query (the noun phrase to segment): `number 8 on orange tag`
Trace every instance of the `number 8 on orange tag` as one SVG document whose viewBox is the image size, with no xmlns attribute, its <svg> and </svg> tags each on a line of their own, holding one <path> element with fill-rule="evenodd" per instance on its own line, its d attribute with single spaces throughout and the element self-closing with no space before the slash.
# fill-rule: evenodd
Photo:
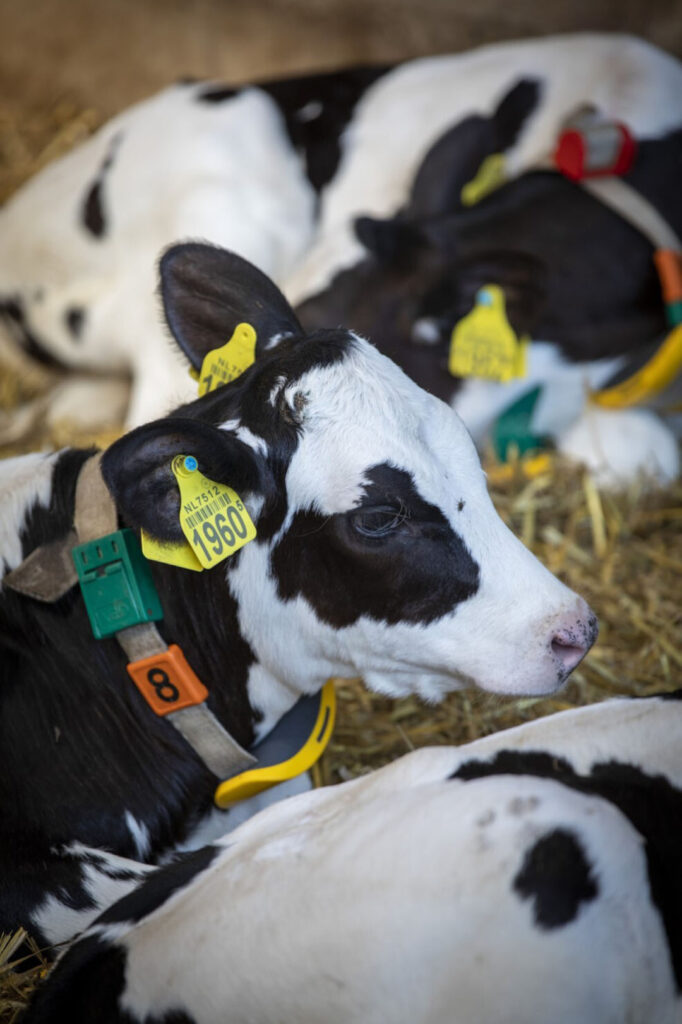
<svg viewBox="0 0 682 1024">
<path fill-rule="evenodd" d="M 173 644 L 166 651 L 128 664 L 127 669 L 137 688 L 157 716 L 163 716 L 174 711 L 201 703 L 208 697 L 208 691 L 195 674 L 178 646 Z"/>
</svg>

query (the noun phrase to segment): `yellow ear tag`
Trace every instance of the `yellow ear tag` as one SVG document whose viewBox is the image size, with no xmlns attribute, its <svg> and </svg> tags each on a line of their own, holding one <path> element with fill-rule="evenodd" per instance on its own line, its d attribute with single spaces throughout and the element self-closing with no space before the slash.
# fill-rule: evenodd
<svg viewBox="0 0 682 1024">
<path fill-rule="evenodd" d="M 211 568 L 233 554 L 256 537 L 256 529 L 238 494 L 228 486 L 210 480 L 199 472 L 197 460 L 192 456 L 178 455 L 173 460 L 171 466 L 180 490 L 180 525 L 194 554 L 203 568 Z"/>
<path fill-rule="evenodd" d="M 227 344 L 208 352 L 203 361 L 201 370 L 198 376 L 200 397 L 237 378 L 255 361 L 256 331 L 249 323 L 239 323 Z M 190 374 L 195 377 L 195 371 Z"/>
<path fill-rule="evenodd" d="M 466 206 L 471 206 L 476 204 L 487 195 L 502 185 L 506 180 L 506 173 L 505 156 L 501 153 L 496 153 L 488 156 L 482 161 L 474 178 L 463 186 L 460 195 L 461 203 Z"/>
<path fill-rule="evenodd" d="M 158 541 L 142 530 L 141 535 L 141 545 L 142 553 L 147 559 L 199 572 L 203 572 L 203 567 L 197 558 L 192 549 L 186 541 L 176 543 Z"/>
<path fill-rule="evenodd" d="M 506 308 L 503 290 L 498 285 L 486 285 L 477 292 L 474 309 L 456 325 L 452 333 L 448 367 L 452 376 L 482 378 L 504 382 L 527 375 L 527 339 L 518 339 L 506 316 Z"/>
</svg>

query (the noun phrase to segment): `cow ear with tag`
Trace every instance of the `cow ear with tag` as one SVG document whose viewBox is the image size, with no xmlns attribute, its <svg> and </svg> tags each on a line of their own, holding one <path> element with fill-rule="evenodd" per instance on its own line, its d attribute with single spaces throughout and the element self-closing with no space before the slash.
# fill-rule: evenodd
<svg viewBox="0 0 682 1024">
<path fill-rule="evenodd" d="M 174 245 L 165 252 L 160 262 L 161 292 L 165 317 L 174 338 L 196 371 L 200 371 L 208 353 L 225 345 L 240 325 L 250 325 L 256 333 L 256 355 L 281 338 L 291 336 L 303 336 L 303 330 L 285 297 L 271 280 L 254 266 L 234 253 L 212 245 L 192 242 Z"/>
<path fill-rule="evenodd" d="M 210 480 L 233 489 L 243 499 L 246 495 L 269 496 L 274 485 L 265 458 L 230 432 L 198 421 L 179 418 L 166 418 L 140 427 L 123 436 L 104 453 L 102 460 L 102 473 L 126 525 L 144 530 L 150 537 L 167 542 L 183 542 L 184 537 L 180 519 L 180 491 L 172 462 L 179 455 L 193 457 L 201 474 Z"/>
</svg>

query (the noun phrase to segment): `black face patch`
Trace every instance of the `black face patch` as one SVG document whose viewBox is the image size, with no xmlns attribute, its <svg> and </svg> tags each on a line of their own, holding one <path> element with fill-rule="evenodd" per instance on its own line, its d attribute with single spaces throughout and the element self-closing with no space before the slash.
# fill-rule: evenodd
<svg viewBox="0 0 682 1024">
<path fill-rule="evenodd" d="M 577 836 L 569 830 L 560 828 L 552 831 L 538 840 L 526 854 L 521 868 L 513 881 L 513 888 L 522 900 L 532 900 L 535 923 L 541 928 L 548 930 L 567 925 L 577 917 L 581 904 L 595 899 L 598 894 L 598 887 L 592 876 L 590 865 Z"/>
<path fill-rule="evenodd" d="M 388 66 L 361 66 L 334 72 L 262 83 L 258 86 L 273 99 L 283 115 L 292 144 L 304 157 L 308 177 L 314 189 L 319 191 L 332 179 L 338 166 L 341 154 L 341 137 L 352 116 L 358 102 L 372 85 L 389 70 Z"/>
<path fill-rule="evenodd" d="M 682 992 L 682 873 L 679 866 L 682 861 L 682 792 L 661 775 L 650 775 L 635 766 L 613 760 L 595 764 L 588 775 L 578 775 L 566 759 L 540 751 L 500 751 L 491 762 L 473 760 L 464 763 L 451 777 L 465 781 L 496 775 L 527 775 L 552 779 L 584 794 L 608 800 L 621 811 L 644 838 L 652 901 L 659 910 L 667 936 L 678 991 Z"/>
<path fill-rule="evenodd" d="M 68 329 L 75 341 L 80 340 L 85 320 L 85 310 L 81 307 L 70 307 L 65 314 L 65 321 Z"/>
<path fill-rule="evenodd" d="M 81 216 L 81 222 L 88 232 L 96 239 L 102 239 L 106 233 L 108 226 L 105 212 L 104 193 L 104 182 L 107 174 L 113 164 L 116 153 L 122 138 L 121 134 L 117 134 L 112 138 L 106 155 L 102 163 L 96 178 L 86 192 L 82 205 Z"/>
<path fill-rule="evenodd" d="M 272 568 L 280 597 L 286 600 L 303 595 L 322 620 L 338 628 L 348 626 L 364 616 L 391 624 L 402 622 L 427 624 L 447 614 L 478 591 L 479 568 L 460 537 L 454 532 L 442 512 L 421 497 L 409 472 L 384 463 L 367 471 L 365 493 L 360 505 L 349 513 L 325 517 L 311 510 L 299 511 L 272 553 Z M 396 518 L 396 528 L 382 532 Z"/>
<path fill-rule="evenodd" d="M 186 888 L 196 876 L 208 868 L 215 858 L 222 850 L 213 846 L 206 846 L 195 851 L 178 855 L 177 859 L 147 876 L 135 890 L 122 898 L 102 914 L 98 920 L 103 923 L 130 922 L 138 922 L 163 905 L 177 889 Z"/>
</svg>

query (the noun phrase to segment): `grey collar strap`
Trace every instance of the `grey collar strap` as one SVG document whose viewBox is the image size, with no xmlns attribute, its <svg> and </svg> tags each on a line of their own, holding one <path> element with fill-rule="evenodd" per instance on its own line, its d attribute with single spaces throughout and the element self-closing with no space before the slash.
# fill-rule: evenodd
<svg viewBox="0 0 682 1024">
<path fill-rule="evenodd" d="M 3 584 L 24 595 L 52 604 L 79 582 L 71 554 L 76 545 L 92 541 L 116 531 L 118 527 L 116 508 L 101 473 L 101 452 L 85 461 L 78 478 L 75 497 L 74 528 L 65 538 L 36 549 L 14 570 L 3 578 Z M 167 713 L 164 717 L 172 724 L 195 751 L 210 771 L 220 779 L 227 779 L 257 764 L 257 759 L 238 744 L 204 702 Z M 131 662 L 165 652 L 169 649 L 153 622 L 148 622 L 119 631 L 114 636 Z"/>
</svg>

